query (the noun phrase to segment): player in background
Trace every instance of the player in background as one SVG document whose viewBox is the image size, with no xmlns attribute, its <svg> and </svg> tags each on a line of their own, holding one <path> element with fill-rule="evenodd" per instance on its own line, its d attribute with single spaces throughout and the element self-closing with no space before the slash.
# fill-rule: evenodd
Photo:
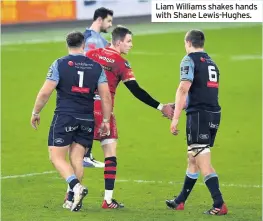
<svg viewBox="0 0 263 221">
<path fill-rule="evenodd" d="M 174 199 L 165 201 L 168 207 L 177 210 L 184 210 L 184 205 L 198 178 L 200 171 L 203 176 L 205 184 L 209 190 L 214 203 L 212 208 L 205 212 L 205 214 L 214 215 L 223 215 L 227 214 L 228 210 L 222 196 L 219 186 L 219 180 L 215 170 L 212 166 L 211 161 L 210 147 L 213 146 L 217 132 L 220 123 L 221 111 L 218 101 L 219 69 L 215 63 L 204 50 L 205 37 L 202 31 L 196 30 L 190 30 L 185 37 L 185 47 L 187 54 L 183 59 L 180 66 L 181 73 L 180 78 L 181 81 L 176 93 L 175 110 L 170 129 L 174 135 L 178 135 L 178 126 L 179 118 L 184 107 L 186 106 L 186 113 L 187 117 L 186 130 L 188 149 L 188 166 L 183 187 L 179 195 Z"/>
<path fill-rule="evenodd" d="M 93 18 L 93 22 L 90 28 L 87 28 L 85 32 L 84 31 L 85 41 L 85 52 L 89 51 L 90 49 L 103 48 L 110 44 L 104 39 L 100 33 L 107 33 L 108 29 L 113 26 L 112 25 L 113 15 L 113 11 L 109 9 L 102 7 L 95 10 Z M 88 152 L 85 155 L 83 162 L 84 167 L 93 167 L 102 168 L 105 166 L 103 162 L 97 161 L 93 156 L 91 152 L 92 148 L 89 148 Z"/>
<path fill-rule="evenodd" d="M 135 78 L 134 74 L 128 61 L 126 61 L 120 54 L 127 54 L 133 46 L 132 41 L 132 34 L 130 30 L 121 26 L 117 26 L 112 33 L 112 41 L 110 47 L 102 48 L 91 50 L 86 53 L 86 56 L 101 64 L 105 71 L 107 77 L 110 90 L 112 97 L 113 107 L 114 105 L 114 100 L 117 87 L 121 80 L 125 85 L 136 98 L 148 105 L 162 112 L 167 117 L 171 119 L 173 115 L 173 108 L 169 105 L 164 105 L 152 98 L 146 91 L 141 88 Z M 99 126 L 102 121 L 101 103 L 100 96 L 96 97 L 94 113 L 95 119 L 95 132 L 94 139 L 100 141 L 104 152 L 105 162 L 104 176 L 105 182 L 105 191 L 104 200 L 101 207 L 105 209 L 108 208 L 110 209 L 121 208 L 124 206 L 113 199 L 113 191 L 115 182 L 117 167 L 116 149 L 118 136 L 114 113 L 111 117 L 110 126 L 111 134 L 106 139 L 100 136 L 98 132 Z"/>
<path fill-rule="evenodd" d="M 93 112 L 94 108 L 94 95 L 97 90 L 102 100 L 103 120 L 100 126 L 100 132 L 101 136 L 109 135 L 110 130 L 109 121 L 111 116 L 112 106 L 111 97 L 105 73 L 99 64 L 84 56 L 84 35 L 79 32 L 73 32 L 68 34 L 66 39 L 69 55 L 58 59 L 54 61 L 50 68 L 45 82 L 38 94 L 35 103 L 31 119 L 31 125 L 36 129 L 40 122 L 40 112 L 44 107 L 52 93 L 56 88 L 57 96 L 56 107 L 48 138 L 49 154 L 51 162 L 60 174 L 66 181 L 74 193 L 74 197 L 70 207 L 71 211 L 78 211 L 82 204 L 82 200 L 88 194 L 88 189 L 81 184 L 83 173 L 83 167 L 82 163 L 86 148 L 92 145 L 94 133 L 94 116 Z M 70 163 L 67 163 L 66 156 L 69 152 Z"/>
</svg>

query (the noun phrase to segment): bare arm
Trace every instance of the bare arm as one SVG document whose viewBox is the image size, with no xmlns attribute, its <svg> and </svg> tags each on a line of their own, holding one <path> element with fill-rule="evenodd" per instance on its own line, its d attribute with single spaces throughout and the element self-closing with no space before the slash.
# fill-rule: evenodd
<svg viewBox="0 0 263 221">
<path fill-rule="evenodd" d="M 178 120 L 180 116 L 183 109 L 185 109 L 186 105 L 186 101 L 189 90 L 192 84 L 192 82 L 188 81 L 181 81 L 177 90 L 176 94 L 175 105 L 175 109 L 173 119 L 177 119 Z"/>
<path fill-rule="evenodd" d="M 40 90 L 37 96 L 33 110 L 34 115 L 35 114 L 39 114 L 44 107 L 52 93 L 56 87 L 57 86 L 57 82 L 52 80 L 49 80 L 47 79 Z"/>
</svg>

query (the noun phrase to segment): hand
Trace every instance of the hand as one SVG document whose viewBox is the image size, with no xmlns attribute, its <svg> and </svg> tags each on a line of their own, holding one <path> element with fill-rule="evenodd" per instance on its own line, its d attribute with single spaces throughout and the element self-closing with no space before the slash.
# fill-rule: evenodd
<svg viewBox="0 0 263 221">
<path fill-rule="evenodd" d="M 171 104 L 167 104 L 163 105 L 163 107 L 161 111 L 164 117 L 166 117 L 171 120 L 173 118 L 174 110 Z"/>
<path fill-rule="evenodd" d="M 173 135 L 178 135 L 179 131 L 177 128 L 179 120 L 177 119 L 175 119 L 173 118 L 170 126 L 170 130 Z"/>
<path fill-rule="evenodd" d="M 102 121 L 99 132 L 101 137 L 105 136 L 109 136 L 110 134 L 110 124 L 108 121 L 107 123 L 103 122 Z"/>
<path fill-rule="evenodd" d="M 31 125 L 36 131 L 37 129 L 37 125 L 41 124 L 40 123 L 40 115 L 38 114 L 32 114 L 31 119 Z"/>
</svg>

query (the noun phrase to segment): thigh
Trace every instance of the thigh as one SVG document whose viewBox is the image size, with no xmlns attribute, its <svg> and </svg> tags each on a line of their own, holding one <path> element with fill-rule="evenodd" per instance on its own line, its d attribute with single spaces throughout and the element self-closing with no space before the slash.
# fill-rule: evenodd
<svg viewBox="0 0 263 221">
<path fill-rule="evenodd" d="M 220 123 L 221 117 L 221 113 L 210 113 L 209 127 L 210 129 L 210 147 L 213 147 L 217 133 Z"/>
<path fill-rule="evenodd" d="M 49 132 L 48 142 L 48 146 L 56 146 L 61 147 L 69 145 L 73 142 L 73 138 L 74 132 L 77 128 L 76 122 L 75 118 L 69 115 L 59 114 L 55 114 L 52 121 Z"/>
<path fill-rule="evenodd" d="M 209 113 L 198 111 L 200 112 L 197 112 L 189 113 L 187 116 L 186 132 L 187 138 L 187 142 L 188 146 L 195 144 L 210 145 L 210 136 L 209 117 Z"/>
<path fill-rule="evenodd" d="M 91 148 L 93 143 L 94 135 L 94 120 L 78 120 L 78 126 L 79 124 L 78 130 L 75 131 L 74 138 L 73 137 L 74 142 L 75 142 L 81 145 L 86 148 Z"/>
</svg>

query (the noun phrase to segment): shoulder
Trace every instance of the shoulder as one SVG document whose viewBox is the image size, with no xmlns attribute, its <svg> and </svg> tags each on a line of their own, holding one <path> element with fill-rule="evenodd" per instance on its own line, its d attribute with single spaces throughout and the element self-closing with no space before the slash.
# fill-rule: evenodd
<svg viewBox="0 0 263 221">
<path fill-rule="evenodd" d="M 193 62 L 193 60 L 189 55 L 185 55 L 181 61 L 181 63 L 189 63 Z"/>
</svg>

